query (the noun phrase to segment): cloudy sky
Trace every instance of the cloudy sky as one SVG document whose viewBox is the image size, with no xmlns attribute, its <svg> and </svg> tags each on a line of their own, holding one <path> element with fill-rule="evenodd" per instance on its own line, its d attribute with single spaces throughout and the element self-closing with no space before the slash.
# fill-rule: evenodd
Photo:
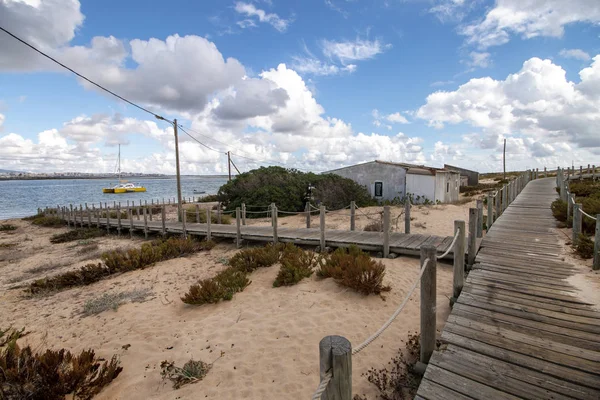
<svg viewBox="0 0 600 400">
<path fill-rule="evenodd" d="M 182 171 L 187 174 L 224 173 L 227 168 L 227 150 L 242 171 L 271 163 L 317 172 L 376 159 L 442 166 L 444 162 L 484 171 L 501 170 L 503 140 L 507 139 L 507 170 L 571 164 L 600 164 L 600 0 L 311 0 L 179 1 L 160 2 L 103 0 L 0 0 L 0 26 L 98 83 L 166 118 L 176 118 L 196 140 L 180 132 Z M 0 170 L 114 172 L 117 146 L 121 143 L 124 171 L 171 173 L 175 172 L 173 130 L 170 125 L 93 87 L 0 31 Z"/>
</svg>

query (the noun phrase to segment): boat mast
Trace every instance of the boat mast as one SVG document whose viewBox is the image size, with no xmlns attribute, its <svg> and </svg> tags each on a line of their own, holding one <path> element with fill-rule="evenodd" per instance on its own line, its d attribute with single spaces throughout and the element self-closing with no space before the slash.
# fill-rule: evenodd
<svg viewBox="0 0 600 400">
<path fill-rule="evenodd" d="M 121 175 L 120 158 L 120 143 L 118 146 L 118 176 L 120 182 L 121 180 Z"/>
</svg>

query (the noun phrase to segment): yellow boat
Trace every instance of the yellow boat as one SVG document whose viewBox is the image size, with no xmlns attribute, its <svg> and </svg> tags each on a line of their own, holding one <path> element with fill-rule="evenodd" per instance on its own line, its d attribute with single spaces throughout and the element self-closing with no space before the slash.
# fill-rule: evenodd
<svg viewBox="0 0 600 400">
<path fill-rule="evenodd" d="M 146 188 L 142 186 L 137 185 L 121 180 L 120 159 L 120 145 L 119 143 L 118 161 L 118 165 L 117 170 L 120 183 L 115 186 L 111 188 L 103 188 L 103 193 L 112 193 L 119 194 L 133 192 L 146 192 Z"/>
</svg>

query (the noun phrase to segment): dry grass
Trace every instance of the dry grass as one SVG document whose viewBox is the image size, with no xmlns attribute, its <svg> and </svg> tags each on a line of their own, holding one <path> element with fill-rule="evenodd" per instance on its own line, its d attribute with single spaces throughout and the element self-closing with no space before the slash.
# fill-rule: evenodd
<svg viewBox="0 0 600 400">
<path fill-rule="evenodd" d="M 99 297 L 86 301 L 83 308 L 82 314 L 85 316 L 95 315 L 111 309 L 116 311 L 119 306 L 127 302 L 143 302 L 147 300 L 147 298 L 153 294 L 150 288 L 142 288 L 116 293 L 106 293 Z"/>
<path fill-rule="evenodd" d="M 204 378 L 212 366 L 212 364 L 208 364 L 201 361 L 195 361 L 191 359 L 182 366 L 184 367 L 177 367 L 173 361 L 161 361 L 161 375 L 165 381 L 167 379 L 173 383 L 173 388 L 177 389 L 186 384 L 198 382 Z"/>
</svg>

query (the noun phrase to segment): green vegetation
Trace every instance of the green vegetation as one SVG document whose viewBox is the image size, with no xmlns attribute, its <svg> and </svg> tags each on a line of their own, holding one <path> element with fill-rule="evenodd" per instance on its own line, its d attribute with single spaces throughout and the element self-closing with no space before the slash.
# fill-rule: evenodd
<svg viewBox="0 0 600 400">
<path fill-rule="evenodd" d="M 575 252 L 581 257 L 585 259 L 591 259 L 594 255 L 594 241 L 584 234 L 580 234 L 579 239 L 577 243 L 574 247 Z"/>
<path fill-rule="evenodd" d="M 103 263 L 93 264 L 88 264 L 76 270 L 66 272 L 55 276 L 37 280 L 30 284 L 29 289 L 32 294 L 56 290 L 60 290 L 76 286 L 88 285 L 111 275 L 145 268 L 159 262 L 191 254 L 203 250 L 210 250 L 215 246 L 214 242 L 198 241 L 180 238 L 171 238 L 167 239 L 158 239 L 149 243 L 145 243 L 138 249 L 119 249 L 103 253 L 101 257 Z"/>
<path fill-rule="evenodd" d="M 484 193 L 499 189 L 508 181 L 502 180 L 498 181 L 500 182 L 494 183 L 486 183 L 488 184 L 481 183 L 476 185 L 468 186 L 460 186 L 459 192 L 465 194 L 465 196 L 472 196 L 480 193 Z"/>
<path fill-rule="evenodd" d="M 572 225 L 572 217 L 568 222 L 567 219 L 567 203 L 559 199 L 556 199 L 551 205 L 551 209 L 554 217 L 559 221 L 567 223 L 569 227 Z"/>
<path fill-rule="evenodd" d="M 311 276 L 316 268 L 321 265 L 324 260 L 323 256 L 317 253 L 303 251 L 302 249 L 291 244 L 287 244 L 283 249 L 282 255 L 280 260 L 281 266 L 277 276 L 273 284 L 274 287 L 287 286 L 295 285 L 303 279 Z"/>
<path fill-rule="evenodd" d="M 218 195 L 214 194 L 212 195 L 206 195 L 197 199 L 199 203 L 208 202 L 218 202 L 219 200 Z"/>
<path fill-rule="evenodd" d="M 7 343 L 6 348 L 0 351 L 0 399 L 23 399 L 40 400 L 51 399 L 55 400 L 68 398 L 86 400 L 91 399 L 120 374 L 122 370 L 117 357 L 113 356 L 110 361 L 101 363 L 102 359 L 96 358 L 94 350 L 84 350 L 78 355 L 74 355 L 70 351 L 63 349 L 56 351 L 48 349 L 42 353 L 36 353 L 28 346 L 21 349 L 14 339 Z"/>
<path fill-rule="evenodd" d="M 217 198 L 230 210 L 240 207 L 243 202 L 248 205 L 268 207 L 272 202 L 276 204 L 279 209 L 287 211 L 304 211 L 305 203 L 309 184 L 316 188 L 312 191 L 314 201 L 321 203 L 330 209 L 338 209 L 348 206 L 353 199 L 358 206 L 368 206 L 375 203 L 365 187 L 359 185 L 350 179 L 344 178 L 333 174 L 319 175 L 311 173 L 305 173 L 292 169 L 287 169 L 280 167 L 263 167 L 240 175 L 220 188 Z M 255 215 L 249 213 L 248 218 Z"/>
<path fill-rule="evenodd" d="M 9 343 L 17 340 L 29 334 L 31 332 L 25 332 L 25 328 L 20 329 L 15 329 L 9 326 L 8 328 L 4 330 L 0 328 L 0 348 L 3 347 Z"/>
<path fill-rule="evenodd" d="M 600 182 L 589 179 L 578 182 L 576 181 L 570 183 L 569 190 L 575 197 L 577 203 L 581 203 L 583 210 L 587 213 L 595 217 L 598 214 L 600 214 Z M 582 232 L 588 235 L 593 236 L 595 232 L 595 221 L 587 217 L 582 215 Z"/>
<path fill-rule="evenodd" d="M 66 222 L 59 218 L 54 216 L 50 217 L 45 216 L 40 214 L 33 217 L 26 217 L 28 221 L 35 225 L 45 227 L 62 227 L 66 225 Z"/>
<path fill-rule="evenodd" d="M 389 291 L 391 288 L 382 284 L 385 273 L 385 266 L 380 262 L 371 259 L 368 253 L 364 252 L 354 245 L 347 249 L 343 248 L 339 248 L 329 256 L 325 263 L 317 272 L 318 277 L 325 278 L 332 277 L 340 284 L 353 289 L 360 293 L 367 295 L 372 293 L 379 294 L 384 291 Z"/>
<path fill-rule="evenodd" d="M 13 231 L 17 229 L 18 228 L 14 225 L 10 224 L 1 224 L 0 227 L 0 232 L 4 232 Z"/>
<path fill-rule="evenodd" d="M 173 384 L 173 388 L 177 389 L 184 385 L 197 382 L 201 380 L 205 377 L 212 366 L 212 364 L 208 364 L 201 361 L 195 361 L 191 359 L 182 366 L 184 367 L 177 367 L 173 361 L 162 361 L 160 365 L 161 369 L 161 375 L 164 380 L 169 379 Z"/>
<path fill-rule="evenodd" d="M 94 228 L 82 228 L 70 230 L 64 233 L 58 234 L 53 235 L 50 239 L 50 243 L 62 243 L 74 241 L 81 241 L 103 236 L 107 234 L 105 230 Z"/>
</svg>

